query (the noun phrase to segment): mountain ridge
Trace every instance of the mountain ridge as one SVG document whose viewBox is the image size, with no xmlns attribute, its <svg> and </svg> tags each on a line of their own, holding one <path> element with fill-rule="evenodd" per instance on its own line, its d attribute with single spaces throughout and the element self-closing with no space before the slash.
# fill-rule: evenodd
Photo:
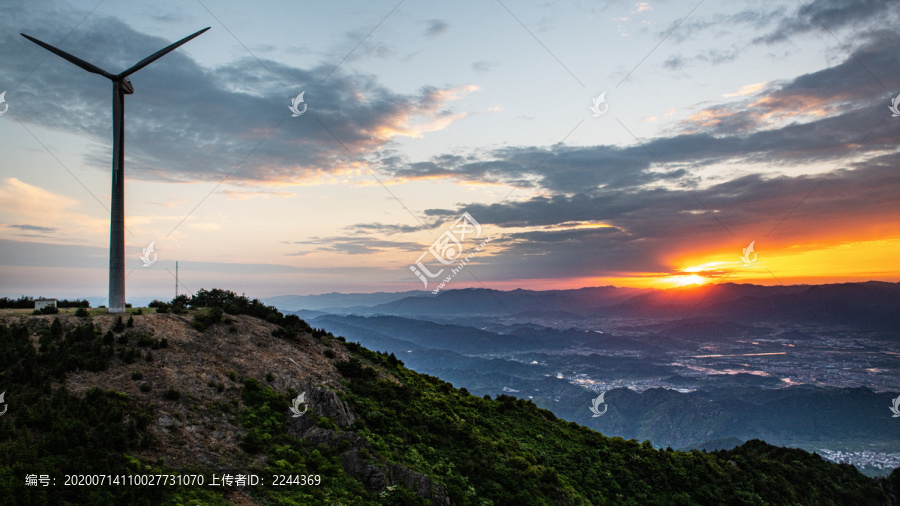
<svg viewBox="0 0 900 506">
<path fill-rule="evenodd" d="M 359 294 L 349 294 L 347 304 L 329 311 L 321 306 L 291 310 L 313 309 L 342 314 L 407 316 L 411 317 L 508 316 L 562 311 L 582 317 L 626 317 L 673 318 L 689 316 L 722 317 L 741 322 L 758 321 L 762 314 L 767 321 L 793 321 L 799 317 L 801 321 L 875 328 L 879 330 L 890 330 L 900 325 L 900 283 L 869 281 L 857 283 L 840 283 L 820 285 L 779 285 L 771 286 L 730 283 L 714 285 L 697 285 L 664 289 L 642 289 L 611 287 L 590 287 L 577 289 L 537 291 L 520 289 L 507 291 L 482 288 L 472 288 L 443 291 L 435 296 L 421 292 L 398 292 L 390 302 L 359 305 Z M 340 299 L 341 294 L 327 294 L 334 300 Z"/>
</svg>

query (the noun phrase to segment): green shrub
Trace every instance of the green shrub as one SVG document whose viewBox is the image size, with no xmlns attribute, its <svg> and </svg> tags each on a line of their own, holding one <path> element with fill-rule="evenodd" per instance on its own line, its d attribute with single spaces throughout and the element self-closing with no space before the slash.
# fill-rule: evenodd
<svg viewBox="0 0 900 506">
<path fill-rule="evenodd" d="M 212 307 L 198 313 L 193 317 L 192 325 L 197 331 L 204 332 L 209 328 L 222 320 L 223 310 L 218 307 Z"/>
<path fill-rule="evenodd" d="M 169 312 L 170 307 L 166 302 L 155 300 L 149 304 L 148 307 L 155 308 L 158 314 L 165 314 Z"/>
<path fill-rule="evenodd" d="M 51 323 L 50 330 L 50 334 L 53 339 L 59 339 L 63 334 L 63 330 L 62 325 L 58 317 Z"/>
<path fill-rule="evenodd" d="M 74 315 L 80 317 L 87 317 L 89 316 L 89 312 L 86 308 L 82 307 L 80 307 L 75 310 Z"/>
<path fill-rule="evenodd" d="M 317 426 L 326 429 L 338 432 L 339 428 L 335 422 L 330 418 L 322 416 L 316 418 L 316 422 Z"/>
<path fill-rule="evenodd" d="M 140 357 L 141 353 L 137 350 L 133 348 L 128 348 L 119 350 L 119 358 L 126 364 L 132 364 Z"/>
<path fill-rule="evenodd" d="M 150 347 L 159 343 L 149 335 L 144 333 L 140 333 L 142 334 L 137 334 L 137 340 L 136 345 L 139 347 Z"/>
<path fill-rule="evenodd" d="M 131 379 L 134 380 L 141 380 L 143 377 L 143 375 L 141 371 L 135 371 L 131 373 Z"/>
<path fill-rule="evenodd" d="M 340 361 L 335 363 L 335 366 L 342 375 L 349 379 L 355 379 L 367 381 L 371 381 L 377 379 L 377 371 L 371 367 L 363 366 L 357 358 L 353 357 L 348 361 Z"/>
</svg>

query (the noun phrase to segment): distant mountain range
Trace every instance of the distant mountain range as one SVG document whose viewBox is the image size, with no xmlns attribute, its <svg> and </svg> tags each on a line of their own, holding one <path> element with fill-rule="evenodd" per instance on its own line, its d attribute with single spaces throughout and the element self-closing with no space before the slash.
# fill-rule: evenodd
<svg viewBox="0 0 900 506">
<path fill-rule="evenodd" d="M 271 298 L 264 301 L 286 311 L 314 310 L 340 314 L 375 315 L 395 315 L 422 319 L 446 317 L 505 316 L 512 318 L 615 317 L 670 319 L 697 317 L 713 317 L 748 323 L 769 322 L 782 322 L 848 326 L 887 330 L 900 328 L 900 283 L 871 282 L 818 285 L 765 286 L 729 283 L 675 288 L 667 290 L 605 287 L 545 291 L 476 289 L 448 290 L 435 295 L 420 291 L 367 294 L 330 294 L 307 296 L 284 296 Z"/>
<path fill-rule="evenodd" d="M 356 293 L 344 294 L 335 292 L 326 294 L 314 295 L 289 295 L 277 296 L 263 299 L 266 304 L 273 305 L 284 311 L 313 310 L 335 310 L 356 307 L 367 307 L 375 305 L 388 303 L 409 297 L 424 296 L 429 292 L 415 291 L 407 291 L 392 293 L 381 292 L 373 293 Z"/>
</svg>

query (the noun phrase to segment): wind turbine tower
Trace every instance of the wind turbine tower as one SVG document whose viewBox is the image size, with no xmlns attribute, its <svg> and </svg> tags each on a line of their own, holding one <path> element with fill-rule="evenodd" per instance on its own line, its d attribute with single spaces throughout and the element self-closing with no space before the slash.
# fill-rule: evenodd
<svg viewBox="0 0 900 506">
<path fill-rule="evenodd" d="M 125 313 L 125 270 L 124 247 L 124 98 L 126 94 L 134 94 L 134 89 L 128 77 L 139 70 L 185 43 L 207 31 L 207 27 L 172 44 L 145 58 L 120 74 L 114 75 L 96 66 L 48 44 L 22 33 L 23 37 L 89 72 L 101 75 L 112 81 L 113 85 L 113 145 L 110 238 L 109 273 L 109 313 Z"/>
</svg>

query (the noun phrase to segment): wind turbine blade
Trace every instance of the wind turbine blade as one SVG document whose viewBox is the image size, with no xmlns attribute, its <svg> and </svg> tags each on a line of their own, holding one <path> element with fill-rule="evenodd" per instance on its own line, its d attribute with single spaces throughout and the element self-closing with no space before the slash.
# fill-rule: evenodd
<svg viewBox="0 0 900 506">
<path fill-rule="evenodd" d="M 115 80 L 115 76 L 100 68 L 79 58 L 23 33 L 20 33 L 22 36 L 40 46 L 87 71 L 93 73 L 98 74 L 112 80 Z"/>
<path fill-rule="evenodd" d="M 148 65 L 154 61 L 201 34 L 210 29 L 210 27 L 207 27 L 174 43 L 142 60 L 130 68 L 116 76 L 117 79 L 123 79 L 128 76 Z"/>
</svg>

